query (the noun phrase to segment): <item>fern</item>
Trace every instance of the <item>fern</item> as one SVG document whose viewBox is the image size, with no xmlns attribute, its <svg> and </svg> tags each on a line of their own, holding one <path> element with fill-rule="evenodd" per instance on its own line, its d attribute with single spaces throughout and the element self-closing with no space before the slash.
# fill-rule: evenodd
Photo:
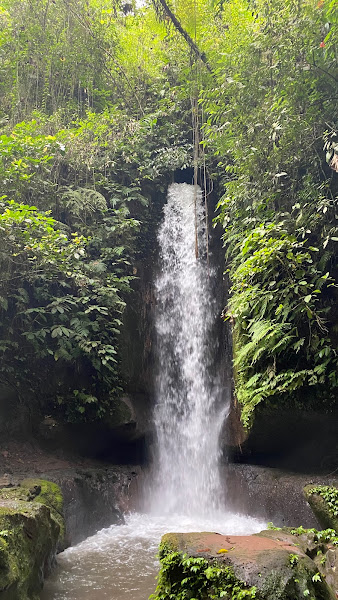
<svg viewBox="0 0 338 600">
<path fill-rule="evenodd" d="M 255 408 L 261 402 L 277 394 L 283 394 L 299 388 L 303 385 L 305 381 L 309 379 L 312 373 L 310 370 L 302 370 L 294 372 L 290 370 L 284 371 L 276 375 L 272 370 L 267 369 L 265 372 L 256 373 L 247 382 L 241 375 L 238 380 L 237 397 L 239 402 L 243 405 L 242 418 L 244 424 L 249 425 L 252 419 Z"/>
<path fill-rule="evenodd" d="M 89 188 L 81 188 L 73 189 L 70 187 L 65 187 L 61 197 L 61 204 L 67 209 L 71 221 L 73 220 L 83 222 L 81 223 L 86 223 L 89 218 L 98 213 L 103 213 L 107 211 L 107 202 L 103 195 L 97 191 Z"/>
<path fill-rule="evenodd" d="M 254 364 L 264 353 L 273 354 L 282 349 L 290 340 L 293 336 L 286 336 L 286 332 L 290 327 L 289 325 L 277 323 L 276 321 L 269 321 L 261 319 L 262 320 L 252 321 L 247 331 L 246 336 L 251 338 L 250 341 L 243 345 L 237 353 L 234 362 L 235 365 L 240 367 L 244 362 L 250 362 L 250 364 Z"/>
</svg>

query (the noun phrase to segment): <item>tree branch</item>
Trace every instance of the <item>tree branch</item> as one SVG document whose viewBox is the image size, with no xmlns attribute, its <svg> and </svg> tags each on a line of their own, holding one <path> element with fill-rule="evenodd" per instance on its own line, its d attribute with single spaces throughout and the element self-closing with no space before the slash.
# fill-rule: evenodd
<svg viewBox="0 0 338 600">
<path fill-rule="evenodd" d="M 172 12 L 167 3 L 166 0 L 152 0 L 156 10 L 157 6 L 157 3 L 160 3 L 165 13 L 169 18 L 175 27 L 186 41 L 194 53 L 205 65 L 207 69 L 210 73 L 213 73 L 212 69 L 208 62 L 207 58 L 204 52 L 201 52 L 196 44 L 191 37 L 185 30 L 173 12 Z"/>
</svg>

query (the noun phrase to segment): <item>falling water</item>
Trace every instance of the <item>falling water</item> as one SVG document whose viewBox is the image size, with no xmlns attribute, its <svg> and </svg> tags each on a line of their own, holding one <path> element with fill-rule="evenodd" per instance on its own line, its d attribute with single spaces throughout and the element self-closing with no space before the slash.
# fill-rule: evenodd
<svg viewBox="0 0 338 600">
<path fill-rule="evenodd" d="M 169 187 L 168 200 L 164 210 L 164 219 L 159 231 L 158 239 L 160 248 L 160 270 L 155 282 L 157 305 L 155 325 L 157 337 L 158 367 L 157 386 L 157 404 L 154 418 L 158 441 L 158 460 L 156 466 L 157 473 L 153 498 L 153 508 L 170 513 L 197 514 L 210 515 L 224 505 L 218 468 L 220 431 L 227 409 L 226 403 L 222 400 L 218 381 L 213 372 L 213 357 L 215 353 L 215 342 L 212 331 L 216 316 L 216 307 L 211 293 L 212 279 L 207 263 L 205 222 L 202 194 L 198 187 L 197 198 L 194 186 L 186 184 L 174 184 Z M 198 244 L 198 257 L 196 257 L 196 232 Z M 197 233 L 195 222 L 195 210 L 197 219 Z"/>
<path fill-rule="evenodd" d="M 104 529 L 77 546 L 68 549 L 58 557 L 58 568 L 46 584 L 40 600 L 146 600 L 155 587 L 155 577 L 158 570 L 156 555 L 161 536 L 169 531 L 216 531 L 220 533 L 241 535 L 259 531 L 266 524 L 248 516 L 232 513 L 226 509 L 218 469 L 220 429 L 227 411 L 213 363 L 215 337 L 212 332 L 217 310 L 211 293 L 212 273 L 208 273 L 206 257 L 205 230 L 201 193 L 197 193 L 198 259 L 195 253 L 195 200 L 193 187 L 186 184 L 174 184 L 169 188 L 168 201 L 164 209 L 164 219 L 159 231 L 160 258 L 159 273 L 156 280 L 157 309 L 156 324 L 158 359 L 158 374 L 156 379 L 157 397 L 154 418 L 158 441 L 157 457 L 154 464 L 155 474 L 146 499 L 147 513 L 132 513 L 125 516 L 125 524 Z"/>
</svg>

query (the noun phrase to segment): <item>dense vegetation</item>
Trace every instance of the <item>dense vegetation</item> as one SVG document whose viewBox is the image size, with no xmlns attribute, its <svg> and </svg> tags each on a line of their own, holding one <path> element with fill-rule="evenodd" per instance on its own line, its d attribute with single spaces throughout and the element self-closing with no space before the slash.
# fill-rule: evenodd
<svg viewBox="0 0 338 600">
<path fill-rule="evenodd" d="M 243 422 L 249 423 L 256 406 L 264 400 L 277 404 L 291 397 L 302 403 L 333 405 L 337 383 L 337 320 L 334 314 L 337 275 L 334 250 L 338 237 L 335 229 L 338 161 L 337 114 L 338 77 L 336 39 L 338 21 L 335 0 L 225 2 L 221 0 L 155 0 L 140 8 L 120 0 L 6 0 L 0 4 L 0 168 L 2 187 L 0 209 L 0 384 L 16 390 L 23 402 L 37 400 L 45 407 L 55 407 L 71 420 L 103 417 L 123 387 L 119 370 L 119 339 L 124 311 L 154 208 L 156 190 L 164 191 L 172 171 L 194 165 L 218 193 L 218 220 L 222 225 L 232 288 L 225 318 L 230 319 L 234 334 L 236 396 L 243 409 Z M 210 205 L 217 193 L 209 196 Z"/>
<path fill-rule="evenodd" d="M 191 557 L 186 554 L 166 550 L 162 542 L 160 550 L 161 567 L 155 594 L 150 596 L 150 600 L 169 600 L 173 599 L 184 600 L 188 597 L 198 600 L 203 600 L 207 598 L 211 600 L 217 600 L 221 598 L 236 600 L 255 599 L 259 600 L 256 587 L 251 587 L 236 578 L 231 567 L 217 564 L 210 564 L 205 557 Z"/>
</svg>

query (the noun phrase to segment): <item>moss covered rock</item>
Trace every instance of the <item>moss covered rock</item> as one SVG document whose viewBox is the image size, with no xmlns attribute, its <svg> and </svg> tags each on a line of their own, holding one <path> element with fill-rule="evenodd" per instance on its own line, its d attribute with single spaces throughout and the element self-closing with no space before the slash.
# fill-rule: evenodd
<svg viewBox="0 0 338 600">
<path fill-rule="evenodd" d="M 214 533 L 174 533 L 163 536 L 160 549 L 161 567 L 158 588 L 152 600 L 168 600 L 173 597 L 177 600 L 182 600 L 189 597 L 199 600 L 206 600 L 210 598 L 227 598 L 233 600 L 245 598 L 254 598 L 258 600 L 298 600 L 306 598 L 310 600 L 333 600 L 336 596 L 335 591 L 326 582 L 317 565 L 298 543 L 294 536 L 286 531 L 266 531 L 250 536 L 226 536 Z"/>
<path fill-rule="evenodd" d="M 49 571 L 55 559 L 55 555 L 64 535 L 64 524 L 62 514 L 62 497 L 59 487 L 55 484 L 42 480 L 26 480 L 18 487 L 0 489 L 0 600 L 37 600 L 42 587 L 44 578 Z"/>
<path fill-rule="evenodd" d="M 329 528 L 334 529 L 338 534 L 338 488 L 334 486 L 317 486 L 309 485 L 304 488 L 304 494 L 313 511 L 319 522 L 323 528 Z"/>
<path fill-rule="evenodd" d="M 63 512 L 63 496 L 60 487 L 56 484 L 49 481 L 38 479 L 26 479 L 21 482 L 20 487 L 23 490 L 27 490 L 30 498 L 34 502 L 43 504 L 49 507 L 52 517 L 58 524 L 60 528 L 58 546 L 59 550 L 63 549 L 65 536 L 65 526 Z"/>
</svg>

